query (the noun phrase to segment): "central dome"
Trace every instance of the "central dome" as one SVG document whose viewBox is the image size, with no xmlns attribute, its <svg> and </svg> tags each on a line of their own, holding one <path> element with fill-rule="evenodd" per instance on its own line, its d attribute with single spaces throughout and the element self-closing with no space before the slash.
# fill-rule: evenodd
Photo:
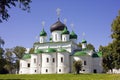
<svg viewBox="0 0 120 80">
<path fill-rule="evenodd" d="M 51 26 L 50 29 L 51 32 L 58 30 L 62 31 L 63 29 L 64 31 L 65 26 L 66 28 L 65 24 L 64 24 L 59 20 Z"/>
</svg>

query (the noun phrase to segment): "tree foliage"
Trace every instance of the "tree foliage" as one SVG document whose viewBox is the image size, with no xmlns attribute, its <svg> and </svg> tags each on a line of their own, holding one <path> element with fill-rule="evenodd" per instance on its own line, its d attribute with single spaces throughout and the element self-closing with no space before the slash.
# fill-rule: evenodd
<svg viewBox="0 0 120 80">
<path fill-rule="evenodd" d="M 91 43 L 87 44 L 87 49 L 95 51 L 95 47 L 91 44 L 89 44 Z"/>
<path fill-rule="evenodd" d="M 29 54 L 33 54 L 34 52 L 34 48 L 31 48 L 29 52 Z"/>
<path fill-rule="evenodd" d="M 74 61 L 73 66 L 77 74 L 79 74 L 79 73 L 82 68 L 82 61 L 78 60 L 79 61 Z"/>
<path fill-rule="evenodd" d="M 92 50 L 95 51 L 95 47 L 90 43 L 89 44 L 88 43 L 86 47 L 88 50 Z M 82 47 L 82 43 L 79 43 L 78 45 L 81 49 Z"/>
<path fill-rule="evenodd" d="M 0 22 L 2 22 L 2 20 L 6 20 L 7 21 L 10 16 L 10 13 L 9 15 L 8 10 L 12 8 L 13 7 L 17 7 L 18 4 L 20 6 L 18 7 L 25 11 L 29 11 L 28 12 L 30 11 L 30 6 L 31 0 L 0 0 Z"/>
<path fill-rule="evenodd" d="M 106 71 L 111 70 L 112 72 L 112 69 L 120 69 L 120 11 L 119 14 L 116 18 L 117 19 L 113 20 L 111 27 L 111 32 L 112 30 L 111 38 L 114 40 L 106 46 L 102 47 L 104 46 L 100 46 L 99 49 L 99 50 L 103 52 L 103 66 Z"/>
<path fill-rule="evenodd" d="M 20 59 L 21 59 L 25 53 L 26 49 L 26 48 L 19 46 L 17 46 L 13 48 L 13 52 L 19 60 Z"/>
</svg>

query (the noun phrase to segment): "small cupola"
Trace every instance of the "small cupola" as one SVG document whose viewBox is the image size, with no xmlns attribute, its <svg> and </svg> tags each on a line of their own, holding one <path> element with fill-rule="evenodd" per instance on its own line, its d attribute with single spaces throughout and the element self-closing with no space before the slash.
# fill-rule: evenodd
<svg viewBox="0 0 120 80">
<path fill-rule="evenodd" d="M 87 42 L 84 38 L 82 41 L 82 49 L 86 49 L 87 47 Z"/>
<path fill-rule="evenodd" d="M 66 26 L 62 32 L 62 40 L 63 42 L 68 41 L 69 41 L 69 30 L 68 32 L 67 28 Z"/>
<path fill-rule="evenodd" d="M 40 36 L 47 36 L 47 34 L 44 30 L 44 29 L 40 32 Z"/>
<path fill-rule="evenodd" d="M 87 43 L 87 41 L 83 39 L 82 42 L 83 43 Z"/>
<path fill-rule="evenodd" d="M 46 42 L 47 38 L 46 40 L 47 34 L 44 29 L 40 32 L 40 41 L 38 42 L 42 43 Z"/>
<path fill-rule="evenodd" d="M 69 30 L 68 32 L 67 28 L 66 26 L 62 32 L 62 36 L 64 34 L 69 34 Z"/>
<path fill-rule="evenodd" d="M 70 34 L 70 39 L 77 39 L 77 36 L 74 32 L 73 30 Z"/>
</svg>

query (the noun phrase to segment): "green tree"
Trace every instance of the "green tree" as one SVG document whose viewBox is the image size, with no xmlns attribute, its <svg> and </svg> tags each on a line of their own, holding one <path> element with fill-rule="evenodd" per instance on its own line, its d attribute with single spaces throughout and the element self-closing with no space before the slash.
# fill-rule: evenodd
<svg viewBox="0 0 120 80">
<path fill-rule="evenodd" d="M 95 47 L 91 44 L 89 44 L 91 43 L 87 44 L 87 49 L 95 51 Z"/>
<path fill-rule="evenodd" d="M 74 61 L 73 64 L 73 66 L 77 74 L 79 74 L 80 70 L 81 72 L 82 67 L 82 63 L 79 59 L 78 61 Z"/>
<path fill-rule="evenodd" d="M 87 46 L 87 49 L 95 51 L 95 47 L 90 43 L 88 44 L 87 44 L 86 48 Z M 82 47 L 82 43 L 79 43 L 78 45 L 81 49 Z"/>
<path fill-rule="evenodd" d="M 119 10 L 119 15 L 117 16 L 115 20 L 113 20 L 111 27 L 111 32 L 112 30 L 111 38 L 114 40 L 106 46 L 105 47 L 101 46 L 100 45 L 99 50 L 103 52 L 103 63 L 102 63 L 104 68 L 106 71 L 111 70 L 111 72 L 114 68 L 119 69 L 120 69 L 120 12 Z"/>
<path fill-rule="evenodd" d="M 17 46 L 13 48 L 13 53 L 14 53 L 16 57 L 16 61 L 15 62 L 17 63 L 14 64 L 17 71 L 18 73 L 19 67 L 19 60 L 22 59 L 23 55 L 25 54 L 26 48 L 19 46 Z"/>
<path fill-rule="evenodd" d="M 10 16 L 8 12 L 9 9 L 11 9 L 11 7 L 16 7 L 18 5 L 20 6 L 18 7 L 25 11 L 29 11 L 28 12 L 30 11 L 30 6 L 31 0 L 0 0 L 0 22 L 2 22 L 2 20 L 6 20 L 7 21 Z"/>
<path fill-rule="evenodd" d="M 33 54 L 34 52 L 34 48 L 31 48 L 29 52 L 29 54 Z"/>
<path fill-rule="evenodd" d="M 5 66 L 4 67 L 5 69 L 9 71 L 9 73 L 12 73 L 12 69 L 14 69 L 14 65 L 13 64 L 15 63 L 13 63 L 15 60 L 14 55 L 12 51 L 12 49 L 8 49 L 7 47 L 5 54 L 4 55 L 6 62 Z"/>
<path fill-rule="evenodd" d="M 18 60 L 22 58 L 25 53 L 26 49 L 26 48 L 19 46 L 17 46 L 13 48 L 13 52 L 16 56 L 16 57 Z"/>
</svg>

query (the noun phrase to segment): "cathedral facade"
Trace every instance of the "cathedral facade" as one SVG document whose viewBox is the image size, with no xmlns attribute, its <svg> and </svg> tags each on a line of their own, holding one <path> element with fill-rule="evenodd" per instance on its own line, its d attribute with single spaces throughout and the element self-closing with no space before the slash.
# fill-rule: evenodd
<svg viewBox="0 0 120 80">
<path fill-rule="evenodd" d="M 78 60 L 82 61 L 82 70 L 79 72 L 84 73 L 102 73 L 103 71 L 102 64 L 102 53 L 100 52 L 96 52 L 92 50 L 88 50 L 86 47 L 87 43 L 87 41 L 83 39 L 81 43 L 82 44 L 82 48 L 79 47 L 77 43 L 77 35 L 74 31 L 70 32 L 68 30 L 67 26 L 64 24 L 58 19 L 59 20 L 50 27 L 51 36 L 49 40 L 50 41 L 47 41 L 47 37 L 48 37 L 46 32 L 44 29 L 40 32 L 39 41 L 39 42 L 34 43 L 34 49 L 35 49 L 33 54 L 26 53 L 20 61 L 20 67 L 19 74 L 56 74 L 71 73 L 75 70 L 73 70 L 73 65 L 74 61 L 78 61 Z"/>
</svg>

